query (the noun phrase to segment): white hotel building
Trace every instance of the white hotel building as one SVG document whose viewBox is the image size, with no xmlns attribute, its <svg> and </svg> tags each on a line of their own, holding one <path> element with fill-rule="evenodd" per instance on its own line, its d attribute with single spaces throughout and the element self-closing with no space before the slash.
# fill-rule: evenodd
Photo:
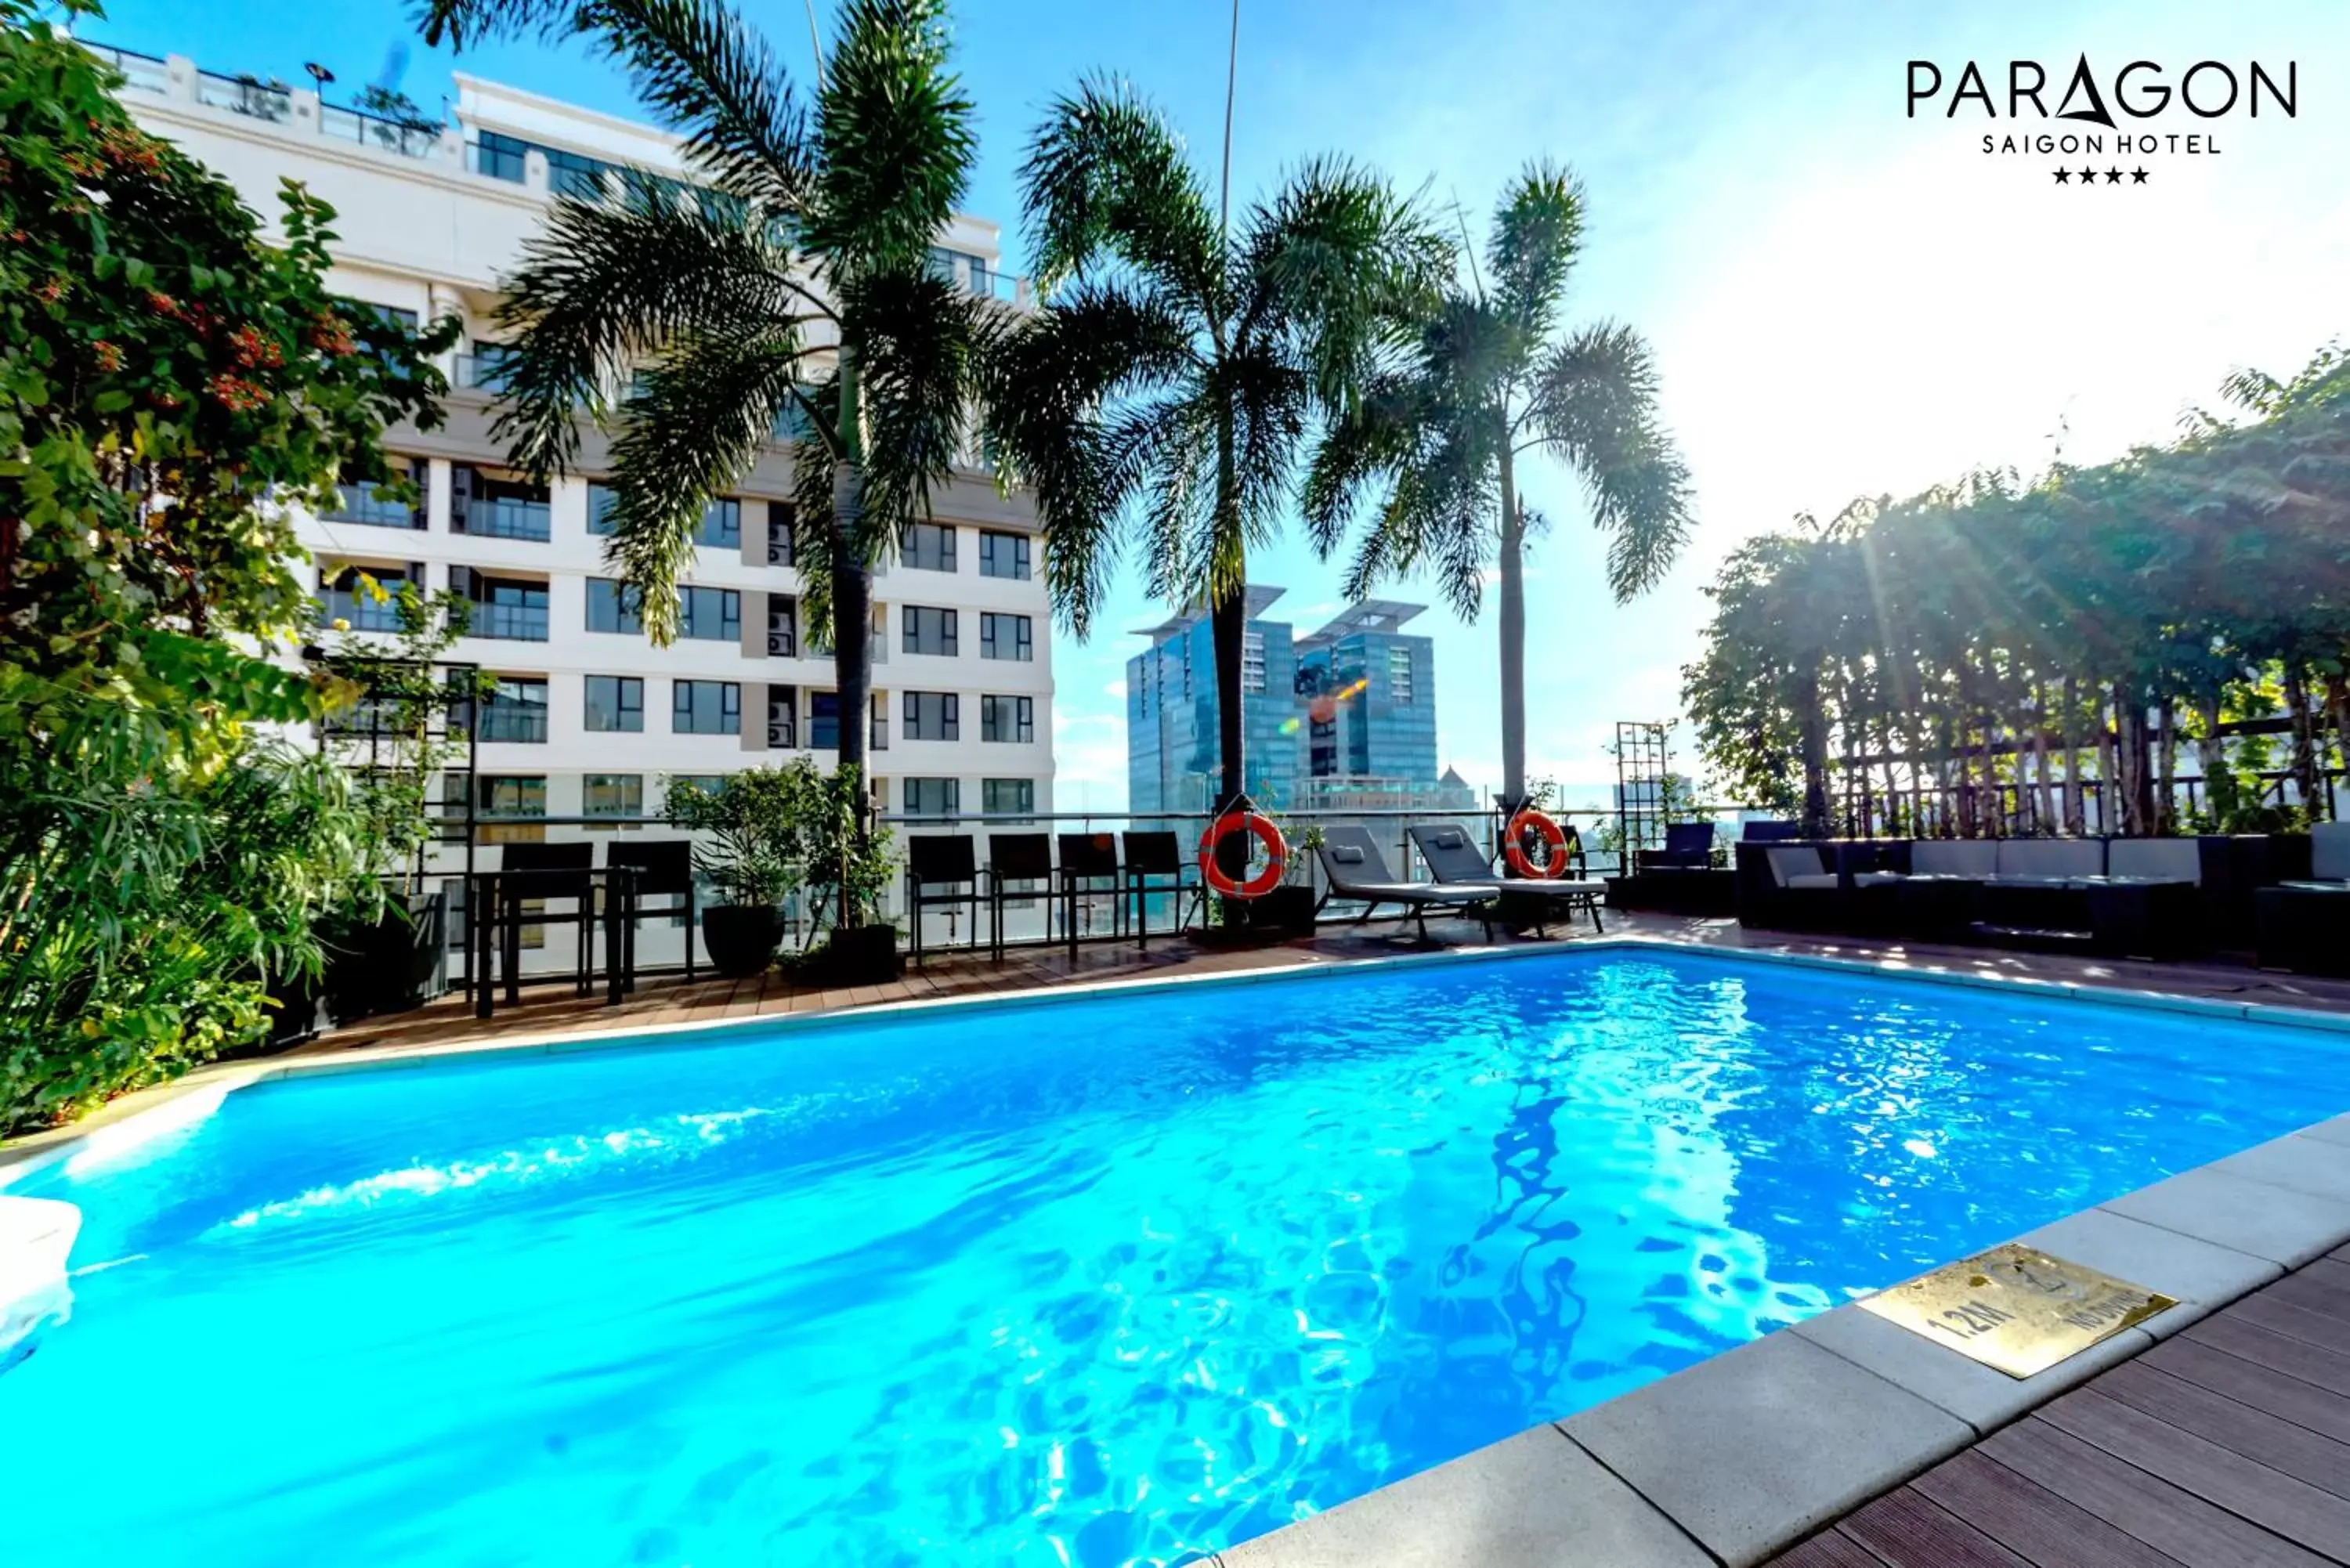
<svg viewBox="0 0 2350 1568">
<path fill-rule="evenodd" d="M 426 504 L 411 514 L 354 487 L 338 514 L 301 521 L 317 585 L 337 612 L 369 628 L 370 605 L 336 597 L 352 571 L 456 589 L 476 603 L 471 630 L 450 657 L 497 677 L 499 698 L 484 715 L 473 788 L 481 815 L 563 817 L 658 814 L 667 783 L 811 753 L 828 765 L 839 730 L 829 656 L 811 654 L 786 524 L 793 457 L 789 442 L 773 445 L 712 513 L 684 591 L 684 636 L 656 649 L 622 613 L 597 531 L 605 439 L 587 430 L 577 474 L 541 487 L 509 471 L 489 433 L 498 364 L 494 317 L 501 279 L 542 224 L 553 191 L 594 191 L 619 163 L 682 173 L 673 138 L 650 129 L 461 75 L 452 128 L 420 131 L 323 103 L 317 93 L 210 73 L 182 57 L 160 59 L 101 48 L 130 78 L 122 98 L 142 124 L 225 177 L 274 224 L 281 180 L 299 180 L 335 208 L 332 286 L 348 296 L 423 321 L 461 316 L 466 340 L 443 366 L 452 387 L 442 429 L 392 431 L 386 444 L 411 462 Z M 974 470 L 932 498 L 937 524 L 921 528 L 876 582 L 872 763 L 878 803 L 887 813 L 1049 812 L 1053 780 L 1049 621 L 1030 505 Z M 938 239 L 938 261 L 970 288 L 1024 304 L 1026 284 L 998 273 L 998 227 L 960 215 Z"/>
</svg>

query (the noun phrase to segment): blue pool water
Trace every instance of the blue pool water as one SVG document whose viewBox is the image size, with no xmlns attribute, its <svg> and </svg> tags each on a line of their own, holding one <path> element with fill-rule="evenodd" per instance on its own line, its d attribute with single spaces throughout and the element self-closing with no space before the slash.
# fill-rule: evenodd
<svg viewBox="0 0 2350 1568">
<path fill-rule="evenodd" d="M 1699 957 L 1597 951 L 947 1011 L 784 1031 L 743 1026 L 715 1042 L 317 1077 L 242 1091 L 180 1133 L 37 1173 L 11 1189 L 84 1206 L 73 1314 L 0 1379 L 0 1536 L 11 1568 L 69 1565 L 1075 1563 L 1183 1561 L 1598 1400 L 1950 1257 L 2350 1106 L 2350 1037 Z"/>
</svg>

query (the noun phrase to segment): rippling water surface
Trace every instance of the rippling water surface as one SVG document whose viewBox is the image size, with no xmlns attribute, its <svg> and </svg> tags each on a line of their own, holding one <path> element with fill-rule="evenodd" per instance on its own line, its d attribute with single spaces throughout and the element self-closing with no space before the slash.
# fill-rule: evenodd
<svg viewBox="0 0 2350 1568">
<path fill-rule="evenodd" d="M 73 1313 L 0 1379 L 0 1555 L 14 1568 L 130 1564 L 839 1564 L 1180 1563 L 1617 1393 L 1936 1262 L 2350 1105 L 2350 1038 L 1688 957 L 1589 954 L 1369 972 L 725 1036 L 730 1043 L 343 1075 L 244 1091 L 182 1132 L 38 1175 L 14 1189 L 83 1205 Z"/>
</svg>

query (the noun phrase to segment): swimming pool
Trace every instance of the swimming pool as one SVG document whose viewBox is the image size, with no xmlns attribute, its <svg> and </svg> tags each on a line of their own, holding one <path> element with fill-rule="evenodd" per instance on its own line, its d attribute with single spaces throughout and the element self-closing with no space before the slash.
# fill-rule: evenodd
<svg viewBox="0 0 2350 1568">
<path fill-rule="evenodd" d="M 1630 947 L 920 1010 L 785 1028 L 747 1024 L 649 1049 L 520 1054 L 261 1084 L 172 1135 L 34 1173 L 8 1189 L 82 1205 L 73 1315 L 0 1378 L 0 1476 L 11 1564 L 688 1564 L 1180 1562 L 1580 1407 L 1926 1267 L 2350 1106 L 2350 1036 Z"/>
</svg>

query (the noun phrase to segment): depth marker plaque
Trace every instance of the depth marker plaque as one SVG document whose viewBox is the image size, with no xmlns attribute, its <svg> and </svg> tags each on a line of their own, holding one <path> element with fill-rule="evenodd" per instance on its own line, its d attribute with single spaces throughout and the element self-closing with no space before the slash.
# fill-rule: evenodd
<svg viewBox="0 0 2350 1568">
<path fill-rule="evenodd" d="M 2032 1376 L 2178 1303 L 2173 1298 L 2020 1244 L 2009 1243 L 1940 1268 L 1861 1301 L 1859 1306 L 2019 1380 Z"/>
</svg>

